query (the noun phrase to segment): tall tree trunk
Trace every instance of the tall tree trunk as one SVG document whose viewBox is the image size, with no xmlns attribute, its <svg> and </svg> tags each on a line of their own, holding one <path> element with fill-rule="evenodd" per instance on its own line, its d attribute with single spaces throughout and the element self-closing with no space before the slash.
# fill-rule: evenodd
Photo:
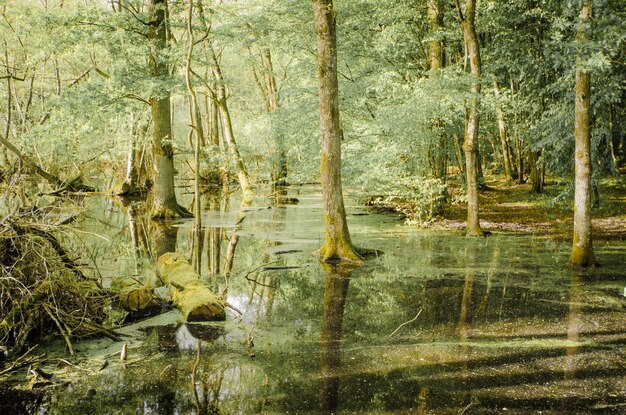
<svg viewBox="0 0 626 415">
<path fill-rule="evenodd" d="M 224 80 L 218 60 L 214 50 L 211 50 L 210 53 L 213 66 L 212 71 L 214 77 L 217 84 L 216 101 L 225 140 L 236 169 L 238 178 L 244 199 L 249 199 L 253 193 L 247 169 L 240 154 L 235 138 L 227 100 L 226 90 L 224 84 Z"/>
<path fill-rule="evenodd" d="M 429 0 L 427 12 L 430 36 L 435 37 L 429 41 L 427 58 L 430 71 L 435 74 L 443 68 L 444 61 L 443 50 L 443 42 L 439 37 L 443 27 L 443 16 L 441 0 Z M 438 139 L 436 143 L 432 143 L 430 151 L 432 155 L 432 168 L 434 177 L 445 181 L 447 170 L 447 139 L 444 128 L 445 123 L 442 119 L 434 120 L 432 127 L 437 131 Z"/>
<path fill-rule="evenodd" d="M 441 3 L 441 0 L 429 0 L 428 3 L 427 15 L 428 19 L 430 35 L 435 37 L 429 41 L 428 48 L 428 66 L 431 71 L 437 71 L 443 68 L 444 57 L 443 54 L 443 43 L 439 37 L 440 33 L 443 28 L 443 15 Z"/>
<path fill-rule="evenodd" d="M 189 0 L 187 22 L 188 50 L 185 71 L 185 83 L 190 99 L 190 134 L 195 135 L 194 148 L 194 167 L 195 171 L 194 180 L 194 202 L 193 206 L 194 222 L 193 232 L 195 245 L 195 257 L 194 266 L 197 272 L 201 273 L 202 255 L 202 231 L 201 208 L 200 179 L 200 151 L 201 147 L 204 143 L 204 134 L 199 105 L 197 101 L 197 96 L 191 81 L 192 70 L 191 66 L 194 46 L 194 36 L 192 23 L 194 6 L 193 0 Z"/>
<path fill-rule="evenodd" d="M 515 180 L 515 176 L 511 164 L 511 155 L 508 137 L 508 131 L 500 97 L 499 87 L 494 75 L 493 84 L 496 106 L 496 112 L 500 141 L 501 143 L 503 166 L 507 182 Z"/>
<path fill-rule="evenodd" d="M 587 39 L 586 26 L 590 24 L 591 12 L 591 5 L 589 1 L 585 1 L 580 12 L 578 34 L 579 49 L 576 73 L 576 86 L 574 134 L 575 138 L 575 195 L 573 243 L 571 256 L 569 261 L 571 265 L 587 267 L 596 265 L 592 244 L 591 203 L 591 177 L 590 118 L 590 74 L 583 68 L 582 59 L 582 53 L 583 44 Z"/>
<path fill-rule="evenodd" d="M 260 71 L 257 71 L 256 66 L 252 68 L 254 78 L 259 90 L 261 96 L 263 111 L 269 114 L 277 110 L 279 106 L 279 97 L 277 83 L 274 73 L 271 52 L 269 48 L 265 48 L 259 52 Z M 275 138 L 274 156 L 272 160 L 272 166 L 271 179 L 274 186 L 286 185 L 287 169 L 287 163 L 283 137 L 279 134 Z M 253 55 L 251 49 L 249 54 Z"/>
<path fill-rule="evenodd" d="M 479 159 L 478 152 L 478 136 L 480 115 L 479 111 L 481 86 L 480 82 L 481 68 L 481 62 L 478 38 L 475 29 L 475 12 L 476 0 L 467 0 L 464 17 L 458 0 L 455 1 L 464 34 L 464 39 L 467 47 L 472 78 L 470 107 L 465 130 L 465 140 L 463 146 L 466 161 L 467 193 L 468 204 L 467 225 L 467 236 L 483 236 L 484 234 L 480 226 L 479 217 L 478 182 Z"/>
<path fill-rule="evenodd" d="M 542 168 L 543 164 L 540 165 L 539 163 L 541 152 L 529 150 L 528 153 L 528 162 L 530 170 L 529 177 L 532 185 L 531 190 L 534 193 L 543 193 L 543 184 L 544 186 Z"/>
<path fill-rule="evenodd" d="M 318 54 L 318 67 L 320 111 L 322 143 L 321 166 L 321 182 L 324 207 L 326 230 L 325 242 L 320 249 L 321 260 L 325 262 L 346 261 L 361 262 L 361 258 L 357 253 L 351 243 L 346 216 L 341 183 L 341 150 L 342 132 L 340 126 L 338 101 L 339 97 L 337 73 L 336 22 L 336 14 L 333 4 L 333 0 L 312 0 Z"/>
<path fill-rule="evenodd" d="M 4 139 L 8 143 L 10 134 L 12 118 L 12 98 L 11 94 L 12 86 L 12 78 L 10 74 L 8 74 L 6 80 L 7 78 L 7 105 L 6 126 L 5 130 Z M 8 170 L 9 166 L 8 149 L 5 144 L 2 148 L 2 167 Z M 9 71 L 8 56 L 6 60 L 7 64 L 7 74 Z"/>
<path fill-rule="evenodd" d="M 215 99 L 211 98 L 209 106 L 210 109 L 211 125 L 210 129 L 211 133 L 211 141 L 212 145 L 219 147 L 220 146 L 219 127 L 218 113 L 217 104 Z"/>
<path fill-rule="evenodd" d="M 190 217 L 190 212 L 178 205 L 175 194 L 173 153 L 170 104 L 170 97 L 168 92 L 165 96 L 149 98 L 153 123 L 153 136 L 152 145 L 154 161 L 154 171 L 153 206 L 152 217 L 156 219 L 181 216 Z M 167 7 L 167 0 L 149 0 L 148 7 L 151 15 L 149 26 L 148 38 L 150 42 L 150 50 L 149 63 L 151 76 L 157 81 L 168 76 L 168 65 L 164 61 L 162 54 L 167 47 L 167 23 L 166 19 Z"/>
<path fill-rule="evenodd" d="M 139 168 L 137 163 L 138 159 L 138 142 L 140 130 L 140 124 L 141 120 L 137 120 L 137 125 L 135 128 L 134 114 L 131 114 L 129 123 L 131 134 L 131 140 L 127 160 L 127 165 L 125 181 L 126 186 L 122 183 L 122 189 L 124 194 L 129 193 L 136 193 L 138 189 Z"/>
<path fill-rule="evenodd" d="M 276 79 L 274 73 L 271 53 L 269 48 L 265 48 L 263 52 L 262 57 L 263 65 L 265 72 L 265 78 L 267 86 L 268 96 L 268 101 L 270 112 L 273 112 L 277 110 L 279 106 L 279 97 Z M 275 142 L 276 150 L 276 156 L 273 162 L 273 166 L 272 179 L 273 185 L 285 185 L 287 176 L 287 161 L 286 152 L 284 144 L 284 138 L 282 135 L 278 135 Z"/>
</svg>

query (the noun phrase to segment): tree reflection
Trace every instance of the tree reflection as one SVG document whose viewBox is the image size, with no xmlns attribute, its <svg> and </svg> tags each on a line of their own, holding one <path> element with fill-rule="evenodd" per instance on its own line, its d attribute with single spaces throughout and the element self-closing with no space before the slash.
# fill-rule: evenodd
<svg viewBox="0 0 626 415">
<path fill-rule="evenodd" d="M 568 344 L 565 353 L 565 360 L 563 368 L 564 372 L 564 380 L 576 379 L 576 374 L 577 356 L 579 352 L 579 348 L 578 344 L 582 322 L 582 303 L 584 302 L 583 279 L 578 270 L 572 270 L 571 274 L 569 298 L 569 306 L 567 330 L 567 338 Z"/>
<path fill-rule="evenodd" d="M 162 255 L 169 252 L 176 252 L 177 239 L 178 233 L 178 228 L 168 221 L 152 221 L 153 233 L 156 258 L 158 258 Z"/>
<path fill-rule="evenodd" d="M 320 343 L 320 414 L 335 414 L 339 403 L 340 363 L 340 344 L 342 332 L 342 326 L 344 311 L 350 278 L 355 265 L 337 264 L 324 264 L 326 275 L 323 313 Z"/>
</svg>

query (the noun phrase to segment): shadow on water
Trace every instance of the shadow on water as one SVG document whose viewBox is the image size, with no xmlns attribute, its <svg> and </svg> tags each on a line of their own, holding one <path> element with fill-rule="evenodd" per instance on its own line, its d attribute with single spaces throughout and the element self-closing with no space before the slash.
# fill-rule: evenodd
<svg viewBox="0 0 626 415">
<path fill-rule="evenodd" d="M 193 220 L 156 224 L 141 214 L 141 206 L 111 207 L 107 214 L 93 199 L 93 219 L 82 226 L 107 237 L 84 241 L 93 251 L 104 279 L 119 275 L 154 280 L 153 258 L 172 250 L 188 256 L 203 278 L 235 308 L 224 323 L 184 324 L 175 309 L 122 329 L 129 347 L 128 360 L 122 364 L 117 357 L 122 343 L 106 339 L 80 342 L 76 347 L 94 367 L 92 376 L 76 371 L 79 381 L 58 389 L 41 403 L 33 399 L 27 412 L 40 410 L 61 414 L 91 413 L 194 414 L 535 414 L 623 413 L 626 408 L 626 301 L 622 295 L 626 244 L 614 242 L 597 246 L 605 266 L 594 275 L 574 273 L 565 267 L 570 245 L 529 235 L 494 235 L 485 239 L 469 239 L 454 233 L 413 230 L 400 224 L 395 217 L 371 213 L 354 204 L 348 205 L 351 232 L 356 243 L 384 250 L 386 254 L 355 269 L 321 265 L 311 253 L 321 245 L 324 234 L 320 193 L 314 187 L 292 187 L 243 205 L 234 197 L 208 193 L 203 200 L 202 229 L 194 229 Z M 109 366 L 99 371 L 103 359 Z"/>
</svg>

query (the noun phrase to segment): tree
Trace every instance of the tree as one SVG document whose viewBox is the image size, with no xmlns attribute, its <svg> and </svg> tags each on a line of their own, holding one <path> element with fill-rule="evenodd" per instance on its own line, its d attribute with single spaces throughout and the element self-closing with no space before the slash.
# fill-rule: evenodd
<svg viewBox="0 0 626 415">
<path fill-rule="evenodd" d="M 429 31 L 432 38 L 428 43 L 427 57 L 429 70 L 434 75 L 442 69 L 444 65 L 443 43 L 441 37 L 441 33 L 443 29 L 443 12 L 440 0 L 429 0 L 427 6 L 427 14 L 429 26 Z M 438 135 L 438 140 L 432 143 L 432 147 L 429 151 L 433 153 L 432 161 L 434 177 L 440 179 L 445 182 L 447 170 L 446 137 L 443 119 L 438 119 L 433 122 L 433 129 L 437 131 Z"/>
<path fill-rule="evenodd" d="M 586 39 L 592 13 L 590 1 L 584 1 L 580 14 L 577 38 L 579 45 L 576 71 L 574 137 L 575 137 L 575 195 L 573 243 L 571 256 L 569 261 L 570 265 L 586 267 L 596 265 L 592 244 L 591 205 L 591 156 L 590 139 L 591 135 L 590 120 L 590 106 L 591 84 L 589 72 L 584 68 L 582 46 Z"/>
<path fill-rule="evenodd" d="M 153 218 L 164 218 L 180 216 L 187 217 L 193 216 L 189 211 L 177 203 L 174 181 L 174 166 L 173 155 L 170 98 L 170 90 L 160 91 L 159 96 L 153 95 L 149 100 L 152 114 L 153 126 L 153 135 L 152 146 L 154 161 Z M 149 64 L 151 76 L 158 80 L 169 76 L 168 66 L 162 54 L 166 50 L 168 42 L 167 0 L 149 0 L 148 5 L 150 16 L 148 35 L 150 46 Z"/>
<path fill-rule="evenodd" d="M 341 143 L 343 134 L 340 126 L 339 109 L 339 93 L 337 72 L 336 15 L 332 0 L 312 0 L 318 55 L 319 101 L 322 142 L 321 169 L 321 180 L 326 229 L 325 241 L 320 250 L 321 261 L 328 262 L 350 261 L 359 262 L 363 260 L 355 250 L 351 243 L 346 216 L 341 183 Z"/>
<path fill-rule="evenodd" d="M 511 158 L 511 153 L 509 145 L 509 141 L 508 130 L 501 101 L 499 86 L 494 75 L 493 80 L 493 87 L 498 128 L 498 129 L 502 151 L 502 163 L 504 170 L 504 172 L 507 182 L 509 182 L 516 179 L 514 172 L 513 164 Z"/>
<path fill-rule="evenodd" d="M 463 147 L 466 161 L 466 179 L 468 204 L 467 223 L 467 236 L 483 236 L 484 234 L 480 227 L 479 216 L 478 183 L 478 137 L 480 114 L 480 96 L 481 86 L 480 82 L 481 68 L 480 49 L 475 27 L 476 0 L 466 0 L 465 16 L 458 1 L 455 0 L 458 16 L 463 30 L 465 42 L 469 59 L 472 78 L 470 106 L 465 129 L 465 135 Z"/>
<path fill-rule="evenodd" d="M 254 66 L 253 69 L 253 75 L 262 97 L 264 111 L 269 114 L 275 111 L 279 108 L 279 93 L 275 74 L 272 61 L 272 55 L 269 47 L 265 47 L 259 52 L 260 74 Z M 287 160 L 284 139 L 280 134 L 276 137 L 275 144 L 275 157 L 273 157 L 271 177 L 273 186 L 285 185 L 287 177 Z"/>
<path fill-rule="evenodd" d="M 221 124 L 223 128 L 224 137 L 231 157 L 234 163 L 244 199 L 248 200 L 252 196 L 253 192 L 250 181 L 247 169 L 240 154 L 235 138 L 228 102 L 228 98 L 219 60 L 212 46 L 209 46 L 210 57 L 212 64 L 212 74 L 216 82 L 216 92 L 213 92 L 219 112 Z"/>
</svg>

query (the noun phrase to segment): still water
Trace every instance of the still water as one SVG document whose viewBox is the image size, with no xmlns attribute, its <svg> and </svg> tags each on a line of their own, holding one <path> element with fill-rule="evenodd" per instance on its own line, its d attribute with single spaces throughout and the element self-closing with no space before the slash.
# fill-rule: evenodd
<svg viewBox="0 0 626 415">
<path fill-rule="evenodd" d="M 121 275 L 155 283 L 151 256 L 174 249 L 201 263 L 201 275 L 240 312 L 230 312 L 225 323 L 184 324 L 175 309 L 120 329 L 128 346 L 128 358 L 122 366 L 118 356 L 122 343 L 107 339 L 90 340 L 75 344 L 85 373 L 74 369 L 77 380 L 42 402 L 39 412 L 65 414 L 595 414 L 626 413 L 626 266 L 626 242 L 596 242 L 596 253 L 604 267 L 583 274 L 566 268 L 570 244 L 536 235 L 494 234 L 484 239 L 469 239 L 455 232 L 417 230 L 403 225 L 397 216 L 369 212 L 352 199 L 348 201 L 349 223 L 355 245 L 381 250 L 385 253 L 357 268 L 322 266 L 312 252 L 322 244 L 324 233 L 321 196 L 318 187 L 291 187 L 285 196 L 256 198 L 250 206 L 241 206 L 236 197 L 205 196 L 201 233 L 193 234 L 193 221 L 180 221 L 158 226 L 142 217 L 140 206 L 122 206 L 109 201 L 106 209 L 94 197 L 94 213 L 81 226 L 91 231 L 82 239 L 103 281 Z"/>
</svg>

